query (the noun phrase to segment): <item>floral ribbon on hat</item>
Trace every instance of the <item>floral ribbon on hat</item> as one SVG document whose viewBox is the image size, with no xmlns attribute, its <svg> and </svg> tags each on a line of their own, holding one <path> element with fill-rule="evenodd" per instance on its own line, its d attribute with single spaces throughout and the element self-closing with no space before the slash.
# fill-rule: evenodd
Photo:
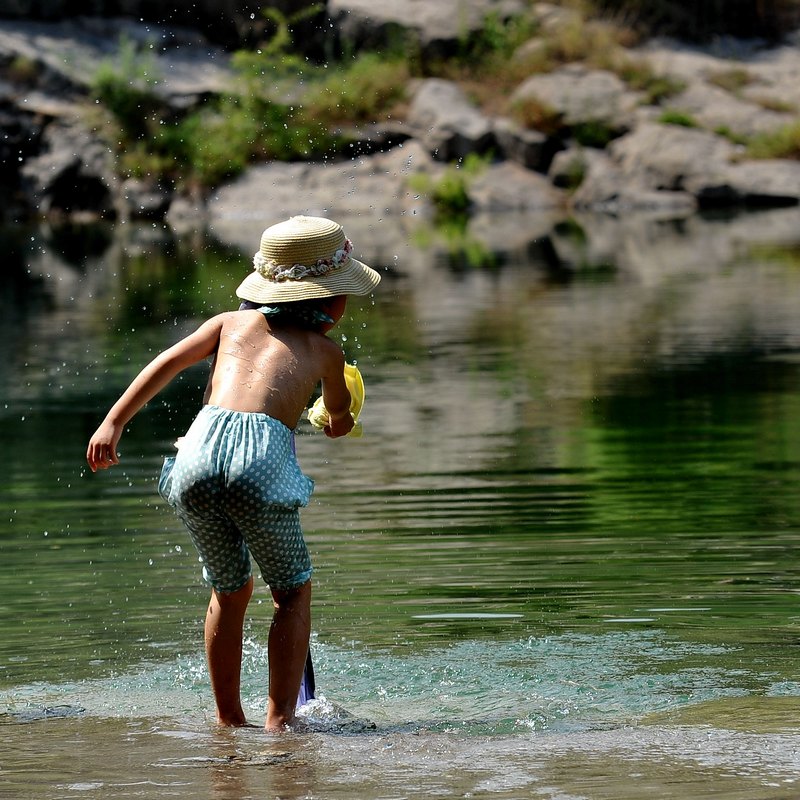
<svg viewBox="0 0 800 800">
<path fill-rule="evenodd" d="M 331 257 L 318 259 L 313 265 L 296 264 L 289 266 L 278 265 L 275 261 L 264 258 L 260 251 L 255 253 L 253 261 L 254 269 L 265 279 L 276 282 L 300 280 L 309 277 L 316 277 L 324 275 L 331 271 L 336 269 L 349 258 L 353 248 L 352 242 L 347 238 L 342 248 L 338 249 Z"/>
</svg>

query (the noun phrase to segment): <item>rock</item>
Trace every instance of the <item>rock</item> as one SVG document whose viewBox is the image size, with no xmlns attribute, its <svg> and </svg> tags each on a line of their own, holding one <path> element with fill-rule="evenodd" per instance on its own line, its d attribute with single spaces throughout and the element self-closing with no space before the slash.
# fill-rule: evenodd
<svg viewBox="0 0 800 800">
<path fill-rule="evenodd" d="M 22 197 L 35 214 L 76 213 L 104 216 L 163 218 L 170 204 L 170 193 L 161 187 L 128 181 L 123 192 L 115 176 L 113 156 L 82 120 L 81 104 L 85 105 L 92 81 L 103 64 L 115 62 L 120 70 L 147 71 L 151 89 L 176 111 L 185 110 L 228 85 L 231 75 L 226 54 L 208 44 L 201 35 L 188 29 L 149 26 L 123 19 L 81 18 L 58 23 L 0 20 L 0 65 L 26 64 L 24 87 L 0 81 L 0 118 L 8 158 L 2 159 L 9 169 L 3 183 L 10 188 L 19 183 Z M 121 63 L 121 40 L 125 39 L 138 49 L 131 57 L 137 59 L 136 65 Z M 8 206 L 11 192 L 7 192 L 3 204 Z M 8 67 L 9 76 L 20 69 Z"/>
<path fill-rule="evenodd" d="M 30 206 L 45 216 L 56 214 L 86 214 L 99 217 L 115 217 L 119 210 L 115 197 L 118 182 L 113 169 L 113 159 L 107 147 L 79 124 L 59 121 L 51 124 L 45 130 L 42 138 L 43 152 L 25 162 L 21 170 L 22 188 L 28 198 Z"/>
<path fill-rule="evenodd" d="M 626 130 L 633 124 L 635 112 L 642 98 L 640 93 L 631 91 L 614 73 L 603 70 L 593 70 L 577 64 L 572 64 L 549 73 L 533 75 L 522 83 L 511 95 L 511 104 L 524 104 L 527 100 L 540 103 L 561 115 L 564 126 L 573 126 L 589 123 L 601 123 L 616 133 Z"/>
<path fill-rule="evenodd" d="M 507 117 L 501 117 L 493 120 L 493 131 L 497 145 L 498 155 L 511 160 L 528 169 L 546 173 L 556 152 L 562 145 L 539 131 L 527 129 Z"/>
<path fill-rule="evenodd" d="M 683 191 L 661 190 L 652 188 L 644 183 L 640 177 L 635 178 L 629 177 L 607 154 L 595 152 L 585 163 L 586 172 L 583 181 L 571 198 L 571 205 L 574 209 L 608 213 L 617 216 L 633 210 L 646 211 L 652 215 L 681 216 L 694 212 L 697 207 L 697 201 L 690 193 Z"/>
<path fill-rule="evenodd" d="M 410 190 L 407 183 L 411 175 L 422 172 L 435 174 L 442 169 L 418 142 L 410 142 L 386 153 L 356 158 L 350 161 L 330 164 L 286 163 L 275 162 L 252 167 L 238 179 L 218 189 L 208 202 L 209 227 L 220 240 L 248 248 L 253 246 L 253 226 L 262 228 L 292 215 L 304 213 L 346 219 L 360 218 L 367 224 L 373 224 L 384 217 L 428 217 L 427 201 Z"/>
<path fill-rule="evenodd" d="M 221 49 L 211 46 L 200 34 L 189 29 L 143 24 L 122 18 L 109 19 L 82 17 L 58 23 L 0 20 L 0 62 L 21 58 L 36 66 L 39 90 L 57 96 L 64 94 L 84 94 L 89 88 L 101 65 L 110 62 L 124 68 L 120 63 L 121 42 L 128 41 L 134 45 L 138 60 L 137 70 L 148 72 L 153 91 L 168 101 L 185 108 L 211 94 L 222 91 L 229 85 L 232 77 L 228 56 Z"/>
<path fill-rule="evenodd" d="M 800 162 L 785 160 L 735 162 L 739 150 L 724 138 L 696 129 L 649 124 L 640 126 L 636 131 L 612 143 L 607 154 L 596 155 L 587 163 L 584 180 L 571 199 L 575 208 L 605 209 L 614 213 L 623 208 L 662 209 L 680 211 L 697 206 L 730 206 L 742 204 L 779 206 L 800 203 Z"/>
<path fill-rule="evenodd" d="M 659 37 L 650 40 L 640 47 L 632 49 L 631 54 L 634 59 L 643 61 L 657 74 L 670 77 L 690 83 L 700 80 L 706 81 L 716 74 L 732 69 L 744 67 L 744 60 L 753 56 L 754 48 L 750 45 L 746 50 L 734 52 L 726 49 L 726 44 L 730 44 L 733 40 L 715 41 L 713 45 L 713 53 L 708 49 L 664 37 Z"/>
<path fill-rule="evenodd" d="M 779 103 L 796 112 L 800 112 L 800 40 L 800 36 L 796 30 L 784 45 L 765 51 L 761 51 L 746 63 L 746 70 L 756 79 L 742 89 L 742 96 L 754 102 L 762 103 L 766 100 Z"/>
<path fill-rule="evenodd" d="M 431 57 L 441 57 L 455 52 L 467 35 L 481 31 L 487 14 L 496 14 L 505 19 L 524 11 L 525 3 L 520 0 L 438 0 L 434 3 L 427 0 L 328 0 L 328 11 L 332 24 L 351 47 L 379 49 L 418 43 L 424 55 Z"/>
<path fill-rule="evenodd" d="M 26 197 L 20 193 L 20 167 L 26 160 L 39 151 L 43 127 L 41 119 L 35 115 L 27 112 L 21 112 L 11 103 L 0 101 L 0 182 L 4 188 L 0 196 L 0 220 L 26 217 Z"/>
<path fill-rule="evenodd" d="M 608 149 L 612 161 L 621 171 L 625 179 L 650 189 L 680 191 L 690 186 L 696 190 L 700 182 L 725 170 L 737 151 L 736 147 L 726 139 L 705 131 L 674 125 L 664 125 L 649 123 L 641 125 L 634 131 L 623 137 L 612 142 Z"/>
<path fill-rule="evenodd" d="M 800 201 L 800 162 L 791 160 L 777 160 L 753 161 L 731 164 L 726 174 L 726 185 L 730 190 L 730 202 L 749 205 L 768 206 L 797 205 Z M 702 204 L 709 204 L 708 187 L 698 191 L 698 196 Z"/>
<path fill-rule="evenodd" d="M 553 33 L 570 25 L 580 24 L 582 21 L 581 15 L 575 10 L 551 3 L 543 2 L 534 2 L 531 8 L 533 15 L 541 29 L 547 33 Z"/>
<path fill-rule="evenodd" d="M 555 155 L 548 171 L 548 177 L 554 186 L 574 190 L 582 183 L 593 162 L 598 160 L 604 162 L 608 160 L 608 156 L 604 151 L 594 148 L 586 148 L 576 145 L 561 151 Z"/>
<path fill-rule="evenodd" d="M 512 102 L 535 102 L 552 111 L 561 129 L 556 136 L 524 127 L 508 117 L 491 118 L 474 105 L 457 83 L 436 78 L 412 83 L 406 118 L 341 131 L 352 141 L 346 161 L 311 164 L 269 164 L 253 167 L 229 187 L 220 187 L 210 202 L 210 219 L 217 228 L 258 220 L 258 225 L 301 211 L 349 216 L 356 225 L 372 225 L 386 215 L 422 220 L 432 215 L 431 203 L 408 187 L 408 178 L 418 172 L 441 175 L 446 161 L 458 161 L 474 153 L 492 153 L 498 160 L 468 185 L 476 215 L 535 209 L 560 209 L 567 198 L 574 209 L 601 210 L 615 215 L 640 208 L 655 216 L 685 215 L 700 205 L 782 205 L 800 202 L 800 166 L 794 160 L 742 161 L 746 151 L 729 139 L 752 136 L 795 121 L 800 105 L 800 50 L 796 43 L 767 50 L 751 43 L 722 41 L 705 50 L 662 40 L 630 52 L 631 58 L 645 60 L 657 73 L 686 80 L 687 87 L 667 104 L 694 117 L 700 129 L 660 124 L 663 107 L 650 103 L 611 72 L 575 63 L 526 78 L 511 95 Z M 26 204 L 38 214 L 83 214 L 169 220 L 171 225 L 192 228 L 201 217 L 196 200 L 175 200 L 168 189 L 143 180 L 117 180 L 113 156 L 81 119 L 93 78 L 101 65 L 111 63 L 139 74 L 145 70 L 152 89 L 176 117 L 231 84 L 228 56 L 196 32 L 176 26 L 143 24 L 132 19 L 72 18 L 55 24 L 22 19 L 0 21 L 0 145 L 4 216 L 24 216 Z M 539 36 L 508 55 L 516 71 L 535 71 L 547 48 L 547 36 L 583 22 L 574 12 L 553 4 L 506 0 L 329 0 L 330 23 L 357 45 L 367 42 L 408 43 L 427 58 L 463 46 L 465 36 L 480 35 L 487 13 L 503 17 L 527 9 L 539 23 Z M 289 16 L 298 8 L 289 0 L 270 5 Z M 277 91 L 298 96 L 298 88 L 282 85 Z M 120 46 L 121 36 L 129 43 L 125 65 Z M 728 92 L 716 83 L 741 86 Z M 321 58 L 329 51 L 319 46 L 314 52 Z"/>
<path fill-rule="evenodd" d="M 745 137 L 749 137 L 776 129 L 795 121 L 796 117 L 792 114 L 765 109 L 756 103 L 740 99 L 724 89 L 701 82 L 695 82 L 684 91 L 668 101 L 670 107 L 688 114 L 703 128 L 713 131 L 722 131 Z"/>
<path fill-rule="evenodd" d="M 563 194 L 552 186 L 549 180 L 544 176 L 511 162 L 504 162 L 490 166 L 469 184 L 469 196 L 475 210 L 483 212 L 518 211 L 537 211 L 564 207 Z"/>
<path fill-rule="evenodd" d="M 440 79 L 428 79 L 420 82 L 413 96 L 407 117 L 408 129 L 428 150 L 434 157 L 444 161 L 458 160 L 471 153 L 483 153 L 489 150 L 495 142 L 491 120 L 483 115 L 468 99 L 461 88 L 451 81 Z"/>
</svg>

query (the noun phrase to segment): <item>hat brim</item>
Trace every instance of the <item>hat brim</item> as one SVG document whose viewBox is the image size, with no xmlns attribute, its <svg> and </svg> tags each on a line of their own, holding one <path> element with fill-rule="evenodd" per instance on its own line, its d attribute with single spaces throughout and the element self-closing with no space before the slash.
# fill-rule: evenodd
<svg viewBox="0 0 800 800">
<path fill-rule="evenodd" d="M 237 289 L 236 294 L 239 298 L 265 304 L 281 302 L 290 302 L 311 299 L 332 297 L 345 294 L 366 295 L 373 291 L 381 279 L 380 274 L 374 269 L 351 257 L 345 265 L 324 275 L 294 280 L 272 281 L 266 279 L 259 272 L 254 271 L 244 279 Z"/>
</svg>

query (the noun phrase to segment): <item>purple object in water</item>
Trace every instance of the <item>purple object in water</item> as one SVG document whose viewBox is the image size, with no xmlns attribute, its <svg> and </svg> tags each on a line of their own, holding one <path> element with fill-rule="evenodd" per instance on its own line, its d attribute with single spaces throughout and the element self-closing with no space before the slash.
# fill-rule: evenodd
<svg viewBox="0 0 800 800">
<path fill-rule="evenodd" d="M 297 708 L 315 698 L 315 680 L 312 660 L 310 650 L 307 658 L 297 702 Z"/>
</svg>

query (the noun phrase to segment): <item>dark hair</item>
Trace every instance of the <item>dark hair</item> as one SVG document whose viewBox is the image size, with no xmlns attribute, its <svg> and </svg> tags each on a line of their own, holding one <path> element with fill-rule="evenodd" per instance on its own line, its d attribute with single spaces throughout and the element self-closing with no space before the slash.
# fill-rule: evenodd
<svg viewBox="0 0 800 800">
<path fill-rule="evenodd" d="M 266 317 L 275 321 L 295 324 L 313 330 L 317 330 L 324 324 L 333 324 L 334 320 L 323 310 L 323 306 L 327 304 L 330 298 L 314 298 L 316 299 L 275 303 L 268 305 L 261 304 L 253 301 L 245 300 L 239 305 L 239 310 L 258 310 Z"/>
</svg>

